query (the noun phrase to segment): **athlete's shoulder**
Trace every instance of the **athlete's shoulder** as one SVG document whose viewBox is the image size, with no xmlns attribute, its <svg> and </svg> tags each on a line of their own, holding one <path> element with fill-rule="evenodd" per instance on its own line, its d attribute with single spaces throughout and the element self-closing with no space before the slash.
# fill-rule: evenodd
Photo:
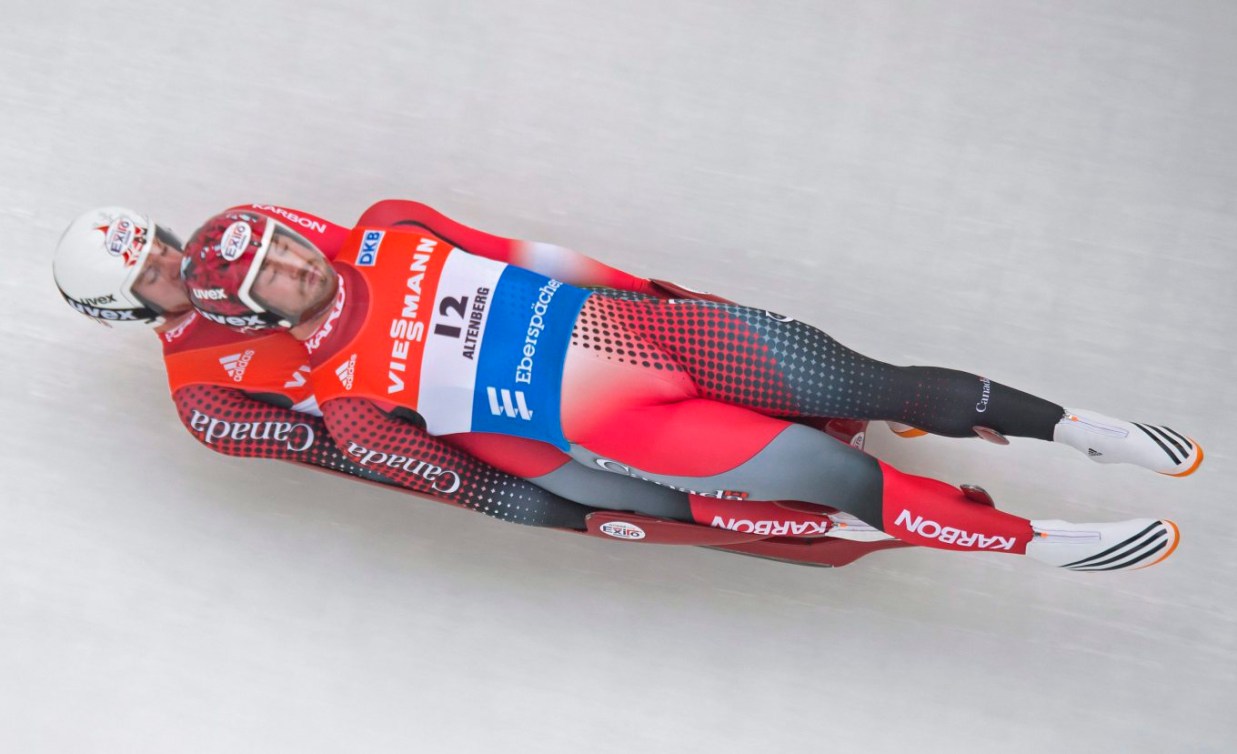
<svg viewBox="0 0 1237 754">
<path fill-rule="evenodd" d="M 365 210 L 357 221 L 357 226 L 376 227 L 407 227 L 411 229 L 419 226 L 428 228 L 432 221 L 443 216 L 435 210 L 422 202 L 403 199 L 384 199 L 375 203 Z"/>
<path fill-rule="evenodd" d="M 295 403 L 309 395 L 306 380 L 308 358 L 302 345 L 284 332 L 245 334 L 212 322 L 195 313 L 183 323 L 161 335 L 164 347 L 164 358 L 173 391 L 188 385 L 217 385 L 239 388 L 251 392 L 284 394 Z"/>
</svg>

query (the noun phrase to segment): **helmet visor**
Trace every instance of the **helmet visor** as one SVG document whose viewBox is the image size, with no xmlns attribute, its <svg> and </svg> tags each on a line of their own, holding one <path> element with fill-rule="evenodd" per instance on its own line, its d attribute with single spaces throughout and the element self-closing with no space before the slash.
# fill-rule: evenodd
<svg viewBox="0 0 1237 754">
<path fill-rule="evenodd" d="M 169 230 L 154 224 L 153 231 L 147 240 L 132 271 L 126 281 L 123 294 L 133 302 L 161 315 L 187 310 L 189 303 L 181 275 L 181 268 L 183 260 L 183 247 L 178 237 Z"/>
</svg>

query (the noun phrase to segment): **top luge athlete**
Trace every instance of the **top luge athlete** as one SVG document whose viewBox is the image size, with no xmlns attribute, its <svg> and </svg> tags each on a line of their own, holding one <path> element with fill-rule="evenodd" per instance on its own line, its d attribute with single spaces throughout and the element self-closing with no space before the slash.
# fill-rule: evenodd
<svg viewBox="0 0 1237 754">
<path fill-rule="evenodd" d="M 383 203 L 364 214 L 337 249 L 322 250 L 277 217 L 236 208 L 207 220 L 186 246 L 185 277 L 193 304 L 213 319 L 250 330 L 284 328 L 307 346 L 316 396 L 333 439 L 352 457 L 408 455 L 425 434 L 447 437 L 512 475 L 533 479 L 549 458 L 567 453 L 585 467 L 631 476 L 671 488 L 747 500 L 800 500 L 843 510 L 905 542 L 946 549 L 1024 554 L 1048 564 L 1080 570 L 1117 570 L 1158 564 L 1175 549 L 1179 532 L 1171 521 L 1151 519 L 1092 524 L 1020 518 L 975 502 L 954 486 L 904 473 L 785 417 L 822 416 L 884 419 L 945 436 L 1028 437 L 1068 444 L 1102 463 L 1127 462 L 1176 477 L 1192 473 L 1203 459 L 1200 445 L 1167 427 L 1127 422 L 1056 404 L 972 374 L 935 367 L 894 367 L 849 350 L 816 328 L 771 312 L 712 301 L 657 298 L 631 290 L 585 289 L 468 252 L 475 239 L 438 236 L 415 224 L 395 224 Z M 399 469 L 383 468 L 382 473 L 398 480 Z"/>
</svg>

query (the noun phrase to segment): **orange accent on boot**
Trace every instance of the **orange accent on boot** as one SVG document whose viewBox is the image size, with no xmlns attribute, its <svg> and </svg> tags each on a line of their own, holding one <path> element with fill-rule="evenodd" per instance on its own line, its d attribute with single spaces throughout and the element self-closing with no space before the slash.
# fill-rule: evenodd
<svg viewBox="0 0 1237 754">
<path fill-rule="evenodd" d="M 924 430 L 913 427 L 909 427 L 908 429 L 899 431 L 891 428 L 894 434 L 900 437 L 909 439 L 927 435 L 928 433 Z"/>
<path fill-rule="evenodd" d="M 1199 452 L 1197 457 L 1192 465 L 1185 471 L 1173 473 L 1169 472 L 1159 472 L 1165 475 L 1173 477 L 1185 477 L 1194 473 L 1200 466 L 1204 458 L 1204 451 L 1202 445 L 1190 438 L 1197 448 Z"/>
</svg>

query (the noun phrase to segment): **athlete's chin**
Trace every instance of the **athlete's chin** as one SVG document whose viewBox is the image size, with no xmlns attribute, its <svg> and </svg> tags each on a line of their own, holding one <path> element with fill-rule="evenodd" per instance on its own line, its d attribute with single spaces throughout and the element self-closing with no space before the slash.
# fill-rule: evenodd
<svg viewBox="0 0 1237 754">
<path fill-rule="evenodd" d="M 318 313 L 329 304 L 333 297 L 335 292 L 335 287 L 332 283 L 333 281 L 323 279 L 320 284 L 315 286 L 309 302 L 305 307 L 303 311 L 312 315 Z"/>
</svg>

